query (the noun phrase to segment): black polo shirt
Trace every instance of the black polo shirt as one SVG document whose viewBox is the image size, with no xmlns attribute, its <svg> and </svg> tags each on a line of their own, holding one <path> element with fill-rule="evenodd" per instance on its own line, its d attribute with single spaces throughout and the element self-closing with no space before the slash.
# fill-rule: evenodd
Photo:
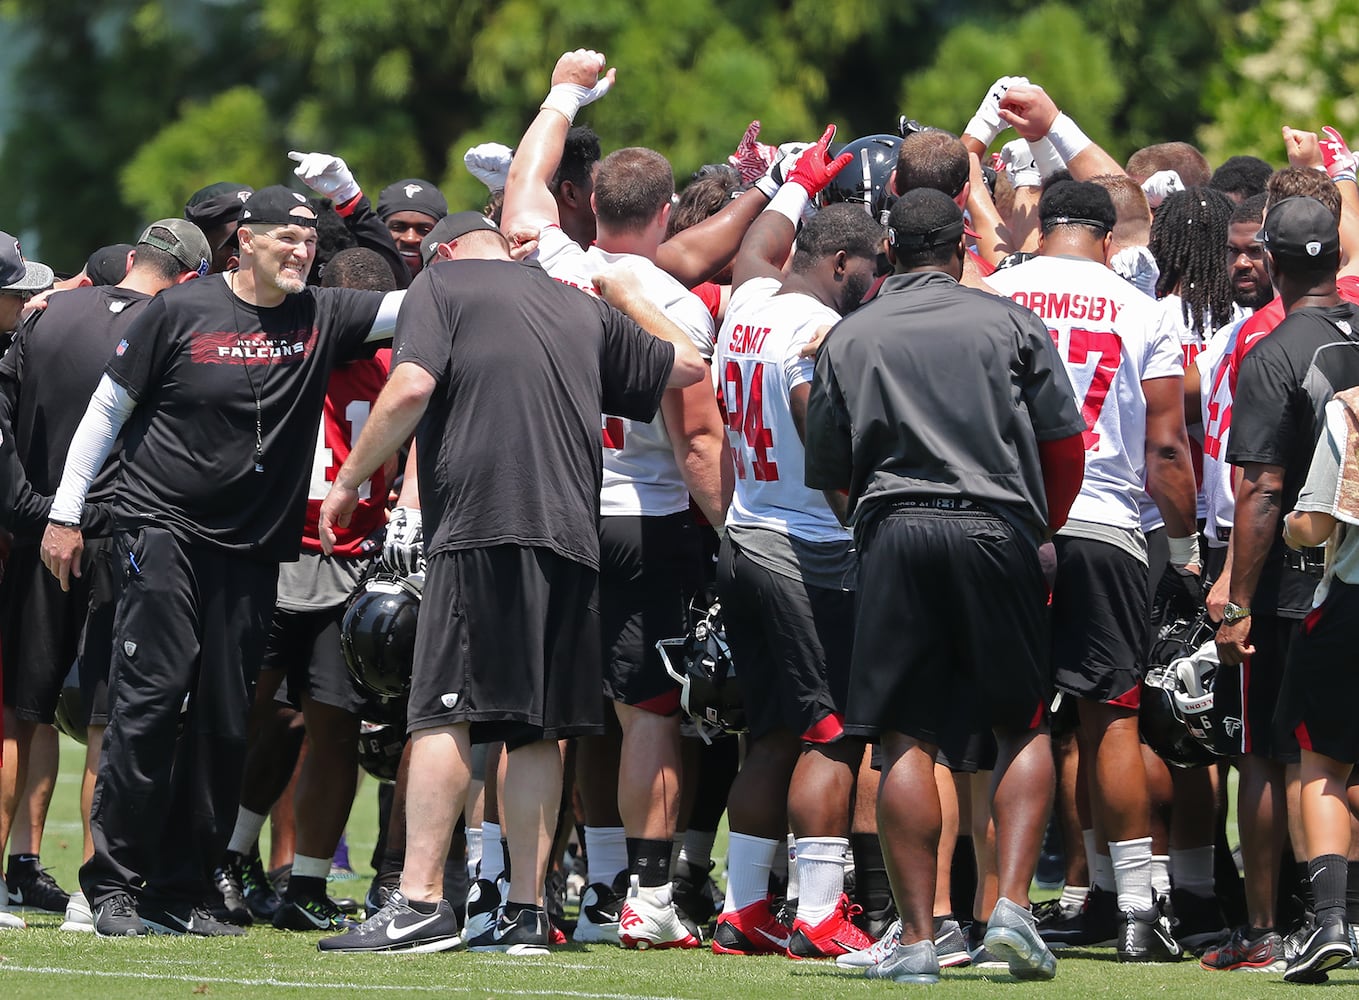
<svg viewBox="0 0 1359 1000">
<path fill-rule="evenodd" d="M 1063 365 L 1047 329 L 1032 311 L 1007 299 L 964 287 L 941 272 L 918 272 L 889 276 L 876 297 L 833 327 L 818 355 L 806 421 L 806 484 L 819 489 L 847 489 L 856 526 L 875 505 L 897 498 L 960 498 L 973 500 L 1007 518 L 1035 542 L 1047 533 L 1048 511 L 1037 443 L 1083 433 L 1085 424 Z"/>
<path fill-rule="evenodd" d="M 1346 302 L 1334 306 L 1295 309 L 1268 335 L 1248 352 L 1241 363 L 1234 400 L 1227 461 L 1234 465 L 1253 463 L 1279 466 L 1285 469 L 1281 513 L 1292 512 L 1307 475 L 1315 447 L 1324 425 L 1324 407 L 1337 391 L 1359 385 L 1359 307 Z M 1253 608 L 1267 613 L 1274 609 L 1280 617 L 1302 618 L 1310 611 L 1317 579 L 1284 565 L 1285 545 L 1277 532 L 1251 602 Z"/>
</svg>

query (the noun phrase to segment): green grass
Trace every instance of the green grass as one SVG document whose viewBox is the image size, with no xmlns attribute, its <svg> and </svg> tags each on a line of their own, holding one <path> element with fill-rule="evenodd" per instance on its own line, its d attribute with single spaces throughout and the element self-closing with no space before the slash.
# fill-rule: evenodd
<svg viewBox="0 0 1359 1000">
<path fill-rule="evenodd" d="M 107 940 L 59 932 L 60 916 L 29 916 L 30 930 L 0 932 L 0 997 L 4 1000 L 75 1000 L 86 997 L 156 1000 L 202 996 L 213 998 L 354 997 L 395 998 L 440 995 L 449 997 L 692 998 L 698 1000 L 866 997 L 897 995 L 906 988 L 843 974 L 824 963 L 796 963 L 779 958 L 746 959 L 714 956 L 709 951 L 678 953 L 625 953 L 615 948 L 571 946 L 545 958 L 521 959 L 457 952 L 423 956 L 321 956 L 314 947 L 318 936 L 256 928 L 238 939 L 154 938 Z M 1295 991 L 1275 975 L 1206 973 L 1189 961 L 1173 966 L 1119 966 L 1110 949 L 1065 953 L 1052 984 L 1020 984 L 1007 977 L 966 969 L 948 972 L 930 995 L 962 997 L 1128 998 L 1193 996 L 1197 1000 L 1287 995 Z M 64 743 L 61 774 L 42 856 L 64 886 L 73 887 L 81 849 L 78 809 L 79 757 L 73 745 Z M 371 851 L 375 812 L 372 782 L 364 783 L 350 826 L 351 859 L 360 866 Z M 1353 988 L 1359 983 L 1359 971 L 1332 974 L 1332 984 Z M 333 894 L 361 893 L 367 882 L 333 883 Z"/>
</svg>

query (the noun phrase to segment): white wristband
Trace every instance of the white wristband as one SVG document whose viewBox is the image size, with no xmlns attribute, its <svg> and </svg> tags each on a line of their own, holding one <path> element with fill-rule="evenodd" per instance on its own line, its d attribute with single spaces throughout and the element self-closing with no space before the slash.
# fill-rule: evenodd
<svg viewBox="0 0 1359 1000">
<path fill-rule="evenodd" d="M 763 211 L 774 211 L 786 218 L 796 227 L 810 202 L 810 195 L 799 183 L 786 183 L 780 187 Z"/>
<path fill-rule="evenodd" d="M 1064 169 L 1066 165 L 1049 138 L 1045 137 L 1028 143 L 1029 148 L 1041 177 L 1045 179 Z"/>
<path fill-rule="evenodd" d="M 1067 113 L 1059 113 L 1049 130 L 1046 136 L 1053 146 L 1058 156 L 1067 164 L 1093 143 Z"/>
<path fill-rule="evenodd" d="M 991 121 L 979 114 L 975 114 L 964 129 L 964 134 L 972 137 L 983 143 L 988 149 L 1008 126 L 1004 121 Z"/>
<path fill-rule="evenodd" d="M 1170 563 L 1175 567 L 1180 568 L 1190 565 L 1201 565 L 1198 536 L 1196 535 L 1182 538 L 1167 537 Z"/>
<path fill-rule="evenodd" d="M 540 106 L 540 110 L 551 110 L 560 113 L 572 124 L 578 111 L 586 102 L 591 90 L 581 85 L 566 83 L 553 85 L 546 98 Z"/>
</svg>

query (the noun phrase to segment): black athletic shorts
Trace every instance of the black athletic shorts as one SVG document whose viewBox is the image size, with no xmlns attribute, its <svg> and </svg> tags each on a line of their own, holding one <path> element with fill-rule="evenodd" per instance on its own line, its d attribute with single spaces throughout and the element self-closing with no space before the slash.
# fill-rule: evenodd
<svg viewBox="0 0 1359 1000">
<path fill-rule="evenodd" d="M 960 730 L 949 734 L 940 742 L 935 762 L 956 773 L 974 774 L 980 771 L 993 771 L 996 764 L 998 749 L 993 731 L 986 728 L 975 728 L 968 732 Z"/>
<path fill-rule="evenodd" d="M 818 588 L 769 570 L 750 559 L 728 534 L 722 543 L 717 582 L 727 637 L 740 682 L 751 738 L 758 738 L 781 728 L 802 736 L 810 742 L 825 743 L 841 737 L 848 690 L 854 623 L 854 592 Z"/>
<path fill-rule="evenodd" d="M 96 602 L 94 583 L 100 579 L 102 592 L 110 592 L 114 544 L 110 538 L 93 538 L 86 541 L 81 562 L 81 577 L 70 576 L 71 590 L 65 591 L 42 563 L 38 545 L 19 546 L 10 553 L 0 585 L 0 654 L 3 661 L 3 701 L 22 721 L 52 724 L 57 701 L 65 680 L 81 653 L 81 639 Z M 107 715 L 106 685 L 109 657 L 107 648 L 93 657 L 91 667 L 102 664 L 105 691 L 102 714 Z M 107 642 L 108 630 L 101 635 L 95 630 L 90 640 Z"/>
<path fill-rule="evenodd" d="M 1127 552 L 1109 543 L 1059 535 L 1056 539 L 1057 572 L 1052 601 L 1052 658 L 1056 688 L 1067 695 L 1135 710 L 1140 706 L 1141 681 L 1144 674 L 1149 613 L 1147 567 Z"/>
<path fill-rule="evenodd" d="M 1281 688 L 1292 645 L 1299 632 L 1303 621 L 1256 613 L 1250 619 L 1249 643 L 1255 647 L 1255 652 L 1236 668 L 1219 667 L 1214 687 L 1215 699 L 1228 706 L 1240 706 L 1244 727 L 1241 737 L 1241 752 L 1261 756 L 1284 764 L 1299 760 L 1299 744 L 1288 720 L 1282 725 L 1275 725 L 1276 710 L 1280 708 Z"/>
<path fill-rule="evenodd" d="M 317 702 L 358 715 L 363 711 L 365 700 L 349 674 L 341 648 L 340 635 L 345 606 L 341 605 L 330 609 L 299 611 L 275 608 L 262 665 L 263 670 L 282 671 L 286 677 L 287 703 L 300 709 L 302 696 L 306 695 Z"/>
<path fill-rule="evenodd" d="M 1345 763 L 1359 763 L 1359 729 L 1354 718 L 1359 701 L 1359 587 L 1336 579 L 1332 581 L 1325 601 L 1304 619 L 1289 648 L 1275 720 L 1277 732 L 1292 733 L 1299 746 Z"/>
<path fill-rule="evenodd" d="M 655 644 L 660 640 L 682 636 L 687 632 L 689 603 L 702 581 L 702 538 L 689 510 L 666 516 L 608 516 L 600 518 L 599 604 L 604 658 L 603 691 L 606 698 L 666 716 L 679 711 L 681 689 L 666 671 Z"/>
<path fill-rule="evenodd" d="M 603 733 L 601 664 L 596 570 L 541 548 L 503 545 L 438 553 L 429 558 L 416 638 L 412 685 L 407 716 L 409 732 L 458 723 L 470 723 L 473 743 L 503 740 L 511 750 L 541 740 Z"/>
<path fill-rule="evenodd" d="M 881 512 L 870 512 L 859 530 L 859 588 L 846 728 L 850 734 L 871 737 L 886 729 L 937 745 L 957 731 L 955 704 L 966 699 L 975 702 L 977 724 L 1023 731 L 1041 725 L 1050 695 L 1046 588 L 1036 551 L 1007 521 L 982 509 L 944 511 L 886 504 Z"/>
</svg>

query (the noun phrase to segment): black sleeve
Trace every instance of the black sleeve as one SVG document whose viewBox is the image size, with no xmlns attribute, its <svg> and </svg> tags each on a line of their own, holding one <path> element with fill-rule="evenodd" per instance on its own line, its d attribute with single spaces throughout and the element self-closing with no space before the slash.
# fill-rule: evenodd
<svg viewBox="0 0 1359 1000">
<path fill-rule="evenodd" d="M 806 486 L 813 489 L 846 489 L 851 485 L 853 466 L 853 452 L 850 415 L 835 374 L 828 340 L 819 352 L 807 405 L 804 446 L 805 454 L 804 479 Z"/>
<path fill-rule="evenodd" d="M 26 321 L 15 336 L 9 348 L 0 359 L 0 421 L 4 422 L 6 430 L 12 426 L 13 417 L 18 405 L 19 386 L 23 375 L 24 350 L 28 334 L 37 314 Z"/>
<path fill-rule="evenodd" d="M 164 296 L 156 296 L 144 308 L 129 327 L 126 337 L 117 346 L 105 370 L 112 379 L 128 391 L 135 401 L 141 402 L 150 389 L 160 384 L 171 357 L 178 347 L 172 319 Z"/>
<path fill-rule="evenodd" d="M 400 289 L 408 288 L 411 283 L 411 272 L 401 256 L 388 228 L 377 215 L 366 195 L 361 195 L 348 215 L 343 217 L 346 227 L 359 245 L 378 252 L 387 262 Z"/>
<path fill-rule="evenodd" d="M 1235 466 L 1250 463 L 1283 466 L 1288 463 L 1289 445 L 1295 434 L 1296 413 L 1292 398 L 1295 381 L 1287 364 L 1287 357 L 1266 339 L 1246 355 L 1241 364 L 1232 409 L 1232 420 L 1226 459 Z"/>
<path fill-rule="evenodd" d="M 449 376 L 456 315 L 441 302 L 441 288 L 436 286 L 430 271 L 423 271 L 412 284 L 401 305 L 394 334 L 391 368 L 405 362 L 418 364 L 440 383 L 446 383 Z"/>
<path fill-rule="evenodd" d="M 375 346 L 367 341 L 385 294 L 381 292 L 342 288 L 319 288 L 312 290 L 316 303 L 318 329 L 323 338 L 337 338 L 336 363 L 343 363 L 371 357 Z"/>
<path fill-rule="evenodd" d="M 599 300 L 593 300 L 599 305 L 603 326 L 601 353 L 602 411 L 607 414 L 642 421 L 651 421 L 657 411 L 674 363 L 675 351 L 673 345 L 649 334 L 628 317 Z"/>
</svg>

